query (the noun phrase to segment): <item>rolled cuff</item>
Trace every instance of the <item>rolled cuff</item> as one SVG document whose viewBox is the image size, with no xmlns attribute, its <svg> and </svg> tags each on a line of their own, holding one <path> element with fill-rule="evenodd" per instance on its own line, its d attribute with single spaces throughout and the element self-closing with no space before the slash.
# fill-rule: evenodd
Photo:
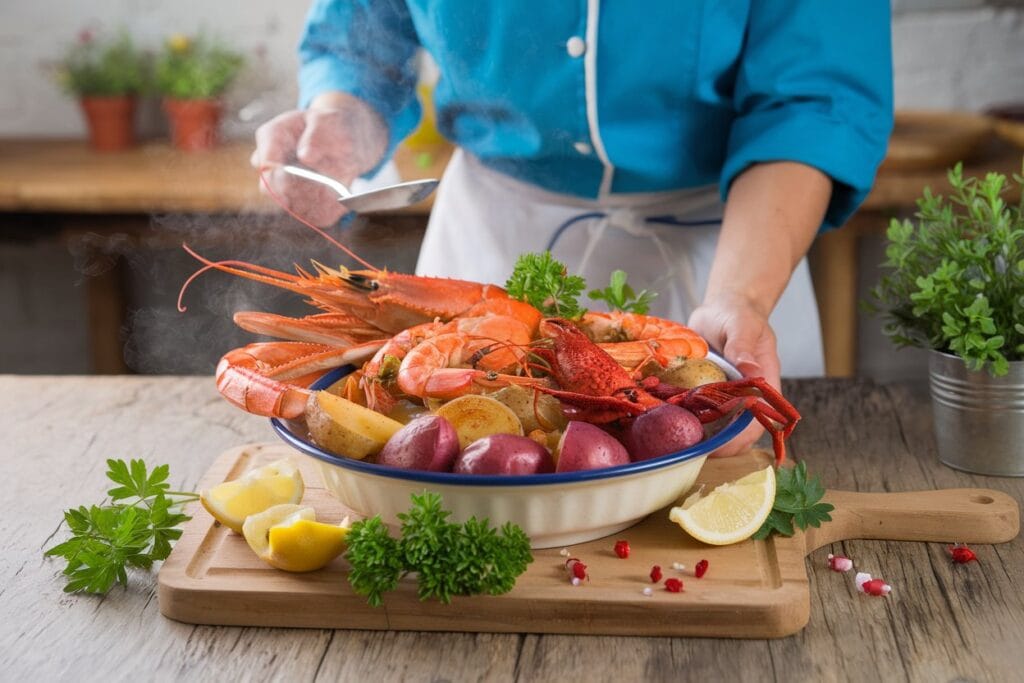
<svg viewBox="0 0 1024 683">
<path fill-rule="evenodd" d="M 885 133 L 877 136 L 821 112 L 780 107 L 746 114 L 734 120 L 730 134 L 728 153 L 720 179 L 720 191 L 724 202 L 734 179 L 752 164 L 776 161 L 794 161 L 817 168 L 833 180 L 833 190 L 820 232 L 843 225 L 865 199 L 872 186 L 877 169 L 884 156 L 891 122 L 876 127 Z"/>
</svg>

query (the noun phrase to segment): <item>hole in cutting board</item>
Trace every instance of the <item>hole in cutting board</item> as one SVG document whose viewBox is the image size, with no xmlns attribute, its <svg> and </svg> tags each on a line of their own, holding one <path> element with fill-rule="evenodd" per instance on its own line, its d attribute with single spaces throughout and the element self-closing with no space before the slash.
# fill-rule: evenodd
<svg viewBox="0 0 1024 683">
<path fill-rule="evenodd" d="M 991 497 L 983 495 L 977 495 L 970 498 L 971 502 L 988 505 L 987 504 L 992 504 L 995 500 Z"/>
</svg>

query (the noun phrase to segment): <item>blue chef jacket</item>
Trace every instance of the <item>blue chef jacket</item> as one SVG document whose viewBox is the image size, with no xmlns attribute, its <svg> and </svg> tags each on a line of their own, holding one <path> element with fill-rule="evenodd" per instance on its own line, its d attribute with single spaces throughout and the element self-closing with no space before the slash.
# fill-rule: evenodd
<svg viewBox="0 0 1024 683">
<path fill-rule="evenodd" d="M 552 191 L 594 199 L 612 193 L 654 192 L 718 184 L 724 198 L 733 179 L 752 163 L 780 160 L 798 161 L 820 169 L 835 181 L 824 227 L 840 225 L 867 195 L 892 127 L 890 9 L 887 0 L 475 0 L 315 0 L 300 44 L 300 106 L 325 90 L 342 90 L 369 102 L 388 123 L 392 148 L 416 126 L 421 112 L 415 93 L 415 50 L 422 45 L 438 65 L 441 76 L 434 95 L 439 131 L 496 170 Z"/>
</svg>

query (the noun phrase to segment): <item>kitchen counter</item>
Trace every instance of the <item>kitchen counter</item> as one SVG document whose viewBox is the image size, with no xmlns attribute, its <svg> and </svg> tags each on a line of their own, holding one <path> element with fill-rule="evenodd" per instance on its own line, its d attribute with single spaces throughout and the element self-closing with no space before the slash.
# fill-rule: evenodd
<svg viewBox="0 0 1024 683">
<path fill-rule="evenodd" d="M 8 466 L 7 512 L 0 520 L 6 550 L 0 558 L 0 668 L 10 680 L 190 679 L 383 680 L 548 680 L 552 681 L 713 680 L 1013 680 L 1024 667 L 1024 562 L 1024 541 L 974 546 L 979 563 L 952 565 L 943 544 L 849 541 L 816 551 L 808 559 L 811 593 L 811 621 L 799 635 L 772 641 L 747 640 L 306 630 L 196 626 L 167 620 L 157 610 L 155 573 L 132 572 L 128 589 L 116 588 L 104 598 L 63 594 L 59 561 L 42 558 L 42 550 L 64 538 L 60 512 L 67 507 L 100 502 L 106 489 L 105 458 L 144 458 L 149 464 L 170 463 L 172 489 L 190 489 L 221 451 L 246 442 L 275 440 L 267 421 L 241 412 L 218 397 L 211 377 L 35 377 L 0 375 L 0 409 L 6 428 L 3 462 Z M 824 379 L 787 382 L 784 391 L 805 416 L 792 438 L 790 452 L 833 489 L 888 491 L 979 486 L 1001 490 L 1024 500 L 1024 479 L 980 477 L 951 470 L 936 461 L 927 394 L 918 386 Z M 828 551 L 851 557 L 860 568 L 889 581 L 894 591 L 884 599 L 857 594 L 851 575 L 837 575 L 823 567 Z"/>
</svg>

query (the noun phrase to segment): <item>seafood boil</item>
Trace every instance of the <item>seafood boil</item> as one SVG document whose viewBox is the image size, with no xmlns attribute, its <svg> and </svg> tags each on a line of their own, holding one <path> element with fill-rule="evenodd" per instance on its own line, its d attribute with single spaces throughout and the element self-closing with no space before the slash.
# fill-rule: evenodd
<svg viewBox="0 0 1024 683">
<path fill-rule="evenodd" d="M 697 333 L 678 323 L 634 311 L 586 312 L 570 318 L 549 314 L 493 285 L 453 279 L 417 276 L 375 269 L 332 268 L 314 261 L 312 270 L 297 268 L 295 275 L 240 261 L 210 261 L 185 246 L 186 250 L 205 265 L 182 286 L 211 268 L 295 292 L 321 312 L 300 318 L 248 311 L 235 313 L 234 321 L 245 330 L 281 340 L 251 344 L 226 352 L 216 368 L 217 389 L 232 404 L 257 415 L 291 419 L 305 418 L 310 407 L 318 405 L 309 386 L 329 370 L 349 364 L 357 368 L 333 391 L 339 401 L 378 414 L 384 436 L 360 454 L 340 452 L 350 457 L 375 457 L 393 433 L 413 418 L 429 413 L 444 414 L 443 405 L 466 396 L 497 397 L 518 394 L 519 437 L 540 444 L 558 456 L 560 437 L 574 420 L 596 425 L 609 434 L 621 436 L 646 415 L 669 405 L 686 412 L 697 427 L 693 443 L 703 439 L 702 425 L 729 420 L 747 409 L 772 436 L 777 465 L 785 459 L 785 441 L 801 416 L 793 406 L 761 377 L 724 381 L 724 374 L 690 387 L 675 382 L 678 368 L 704 360 L 709 346 Z M 523 392 L 531 397 L 523 410 Z"/>
</svg>

